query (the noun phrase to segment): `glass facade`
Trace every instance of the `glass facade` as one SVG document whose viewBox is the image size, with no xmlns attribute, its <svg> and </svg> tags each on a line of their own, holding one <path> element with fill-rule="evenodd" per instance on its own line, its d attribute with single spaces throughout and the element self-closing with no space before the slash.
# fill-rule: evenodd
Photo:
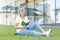
<svg viewBox="0 0 60 40">
<path fill-rule="evenodd" d="M 4 9 L 3 10 L 5 10 L 6 9 L 6 12 L 5 11 L 4 12 L 2 12 L 0 15 L 3 15 L 3 16 L 1 16 L 3 19 L 0 20 L 1 24 L 3 23 L 3 21 L 5 21 L 4 24 L 11 24 L 14 23 L 14 20 L 15 20 L 16 16 L 18 16 L 19 15 L 19 10 L 20 10 L 20 8 L 24 7 L 26 9 L 26 13 L 28 17 L 31 22 L 36 22 L 36 21 L 39 22 L 40 24 L 57 24 L 57 23 L 60 23 L 60 5 L 59 4 L 60 4 L 60 0 L 25 0 L 23 1 L 21 0 L 21 1 L 20 0 L 15 1 L 14 6 L 13 6 L 13 4 L 10 4 L 10 6 L 8 5 L 9 6 L 9 9 L 6 9 L 7 7 Z M 9 20 L 13 18 L 13 20 Z M 5 16 L 4 18 L 3 16 Z M 4 13 L 4 14 L 1 14 Z M 5 14 L 7 14 L 5 15 Z M 7 17 L 6 16 L 7 15 Z M 2 21 L 2 20 L 4 20 Z M 10 15 L 10 16 L 9 15 Z M 5 20 L 6 20 L 6 21 Z M 8 22 L 7 22 L 8 21 Z"/>
<path fill-rule="evenodd" d="M 26 13 L 27 13 L 27 16 L 30 16 L 31 17 L 32 15 L 33 19 L 32 19 L 33 21 L 40 21 L 40 24 L 55 24 L 58 23 L 60 21 L 59 19 L 59 14 L 58 14 L 60 9 L 59 8 L 60 5 L 57 4 L 60 3 L 58 1 L 60 1 L 60 0 L 37 0 L 38 1 L 34 0 L 30 2 L 29 0 L 27 0 L 25 1 L 25 4 L 22 5 L 22 7 L 25 7 L 27 11 Z M 16 5 L 17 5 L 17 4 Z M 25 5 L 25 6 L 24 6 Z M 33 19 L 34 19 L 34 20 Z"/>
</svg>

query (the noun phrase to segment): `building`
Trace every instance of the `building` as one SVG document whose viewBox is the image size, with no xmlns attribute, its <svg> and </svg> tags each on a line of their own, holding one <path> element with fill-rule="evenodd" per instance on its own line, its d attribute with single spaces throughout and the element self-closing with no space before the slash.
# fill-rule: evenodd
<svg viewBox="0 0 60 40">
<path fill-rule="evenodd" d="M 1 15 L 1 17 L 0 24 L 9 25 L 13 25 L 15 20 L 16 16 L 18 16 L 19 12 L 19 10 L 21 7 L 25 7 L 26 9 L 27 17 L 28 15 L 29 19 L 31 22 L 32 23 L 35 21 L 37 21 L 41 24 L 53 24 L 55 22 L 51 19 L 50 10 L 50 6 L 46 1 L 48 0 L 44 0 L 44 2 L 43 4 L 43 0 L 34 0 L 36 1 L 32 0 L 30 0 L 26 1 L 28 0 L 23 0 L 23 3 L 22 1 L 21 3 L 22 0 L 17 0 L 13 2 L 13 5 L 9 4 L 8 4 L 10 7 L 14 5 L 14 6 L 13 9 L 12 7 L 10 11 L 10 8 L 4 11 L 2 11 L 0 15 Z M 19 7 L 17 8 L 19 9 L 16 8 L 15 10 L 14 7 Z M 6 4 L 6 6 L 7 6 L 7 5 Z"/>
<path fill-rule="evenodd" d="M 60 8 L 59 8 L 57 9 L 56 10 L 56 23 L 60 23 Z"/>
<path fill-rule="evenodd" d="M 45 3 L 43 5 L 43 0 L 34 0 L 36 1 L 32 0 L 28 0 L 28 2 L 25 0 L 23 1 L 25 2 L 21 3 L 22 0 L 18 0 L 17 2 L 16 0 L 16 5 L 20 6 L 21 7 L 25 7 L 27 11 L 26 10 L 27 15 L 32 22 L 41 20 L 41 23 L 39 24 L 49 24 L 54 23 L 52 19 L 51 21 L 50 14 L 50 5 L 49 5 Z M 44 0 L 45 2 L 47 1 L 45 0 Z M 42 21 L 42 19 L 43 19 L 43 20 Z"/>
</svg>

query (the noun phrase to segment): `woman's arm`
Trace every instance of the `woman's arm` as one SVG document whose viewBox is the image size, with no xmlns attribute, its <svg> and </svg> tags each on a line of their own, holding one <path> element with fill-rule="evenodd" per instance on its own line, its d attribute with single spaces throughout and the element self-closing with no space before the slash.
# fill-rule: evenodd
<svg viewBox="0 0 60 40">
<path fill-rule="evenodd" d="M 27 27 L 26 26 L 22 27 L 18 27 L 18 23 L 17 22 L 14 26 L 15 29 L 27 29 Z"/>
</svg>

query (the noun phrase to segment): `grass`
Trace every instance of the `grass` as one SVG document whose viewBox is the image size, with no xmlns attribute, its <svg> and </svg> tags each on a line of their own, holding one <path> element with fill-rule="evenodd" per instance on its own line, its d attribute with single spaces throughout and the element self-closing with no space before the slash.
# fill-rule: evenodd
<svg viewBox="0 0 60 40">
<path fill-rule="evenodd" d="M 0 26 L 0 40 L 60 40 L 60 28 L 52 28 L 52 35 L 50 37 L 38 36 L 33 36 L 21 35 L 14 35 L 15 31 L 15 29 L 11 26 Z M 43 29 L 48 30 L 50 28 L 45 28 Z"/>
</svg>

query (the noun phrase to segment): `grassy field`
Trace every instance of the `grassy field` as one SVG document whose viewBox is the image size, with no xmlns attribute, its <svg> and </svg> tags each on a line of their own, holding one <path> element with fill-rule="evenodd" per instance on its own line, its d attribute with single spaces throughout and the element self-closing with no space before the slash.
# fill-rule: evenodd
<svg viewBox="0 0 60 40">
<path fill-rule="evenodd" d="M 33 36 L 21 35 L 14 35 L 15 31 L 15 29 L 11 26 L 0 26 L 0 40 L 60 40 L 60 28 L 52 28 L 52 35 L 50 37 L 38 36 Z M 43 29 L 48 30 L 50 28 L 45 28 Z"/>
</svg>

